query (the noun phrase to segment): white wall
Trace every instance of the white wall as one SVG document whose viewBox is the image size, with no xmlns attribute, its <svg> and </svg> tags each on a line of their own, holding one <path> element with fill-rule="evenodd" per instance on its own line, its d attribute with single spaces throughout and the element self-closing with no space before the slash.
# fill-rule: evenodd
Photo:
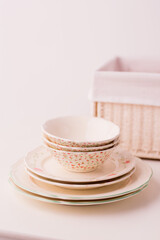
<svg viewBox="0 0 160 240">
<path fill-rule="evenodd" d="M 160 0 L 83 0 L 79 1 L 73 0 L 5 0 L 0 0 L 0 79 L 1 83 L 0 92 L 1 126 L 1 133 L 4 133 L 2 142 L 3 150 L 7 150 L 8 137 L 12 141 L 16 140 L 17 148 L 20 143 L 22 153 L 32 145 L 37 143 L 40 138 L 40 131 L 39 126 L 45 119 L 59 115 L 74 114 L 89 114 L 89 104 L 87 96 L 92 77 L 95 69 L 105 62 L 111 55 L 160 55 Z M 17 156 L 21 153 L 17 152 Z"/>
</svg>

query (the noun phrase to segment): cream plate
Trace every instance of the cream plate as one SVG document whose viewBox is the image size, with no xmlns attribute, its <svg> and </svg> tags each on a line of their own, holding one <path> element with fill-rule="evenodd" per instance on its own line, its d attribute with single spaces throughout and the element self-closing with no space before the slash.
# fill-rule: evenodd
<svg viewBox="0 0 160 240">
<path fill-rule="evenodd" d="M 128 194 L 132 192 L 137 191 L 146 184 L 148 183 L 152 175 L 152 169 L 143 161 L 139 159 L 136 159 L 136 170 L 134 174 L 128 179 L 122 182 L 104 187 L 93 189 L 82 190 L 78 190 L 66 189 L 40 182 L 32 178 L 26 173 L 24 164 L 22 160 L 18 161 L 11 169 L 11 178 L 14 183 L 15 184 L 22 189 L 34 194 L 36 194 L 44 197 L 60 199 L 61 200 L 95 200 L 121 196 L 121 195 Z"/>
<path fill-rule="evenodd" d="M 76 183 L 77 182 L 81 183 L 83 182 L 87 183 L 88 182 L 93 182 L 102 181 L 110 179 L 121 176 L 127 173 L 133 169 L 135 165 L 135 157 L 134 157 L 129 153 L 120 149 L 116 148 L 116 149 L 112 154 L 107 161 L 105 161 L 102 165 L 98 166 L 96 170 L 91 172 L 85 173 L 78 173 L 70 172 L 64 169 L 55 159 L 53 155 L 52 151 L 43 146 L 40 146 L 34 150 L 29 153 L 25 158 L 25 162 L 26 166 L 31 172 L 36 174 L 42 177 L 47 178 L 51 180 L 55 180 L 65 182 L 72 182 Z"/>
<path fill-rule="evenodd" d="M 133 192 L 132 193 L 123 195 L 119 197 L 105 199 L 101 200 L 85 201 L 72 201 L 53 199 L 45 197 L 42 197 L 38 195 L 30 193 L 30 192 L 25 191 L 18 187 L 10 180 L 11 185 L 18 191 L 22 194 L 33 199 L 45 202 L 57 204 L 68 205 L 82 206 L 89 205 L 98 205 L 103 204 L 110 203 L 126 199 L 135 195 L 139 193 L 144 189 L 148 186 L 146 185 L 145 185 L 137 191 Z"/>
<path fill-rule="evenodd" d="M 91 189 L 105 186 L 117 183 L 125 180 L 131 176 L 135 171 L 135 168 L 133 168 L 130 172 L 126 174 L 116 178 L 111 179 L 107 181 L 103 181 L 99 183 L 93 183 L 83 184 L 67 183 L 57 182 L 40 177 L 37 175 L 33 173 L 26 169 L 27 174 L 29 174 L 32 178 L 37 180 L 38 181 L 42 182 L 55 186 L 57 186 L 65 188 L 74 189 Z"/>
</svg>

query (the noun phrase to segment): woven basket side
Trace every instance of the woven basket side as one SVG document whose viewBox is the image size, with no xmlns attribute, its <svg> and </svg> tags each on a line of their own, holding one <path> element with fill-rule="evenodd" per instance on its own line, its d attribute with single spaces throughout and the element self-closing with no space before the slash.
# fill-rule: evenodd
<svg viewBox="0 0 160 240">
<path fill-rule="evenodd" d="M 121 127 L 121 144 L 125 149 L 130 150 L 136 155 L 143 158 L 149 158 L 160 159 L 160 107 L 154 106 L 150 106 L 130 104 L 108 103 L 97 102 L 94 106 L 94 116 L 101 117 L 114 122 Z"/>
<path fill-rule="evenodd" d="M 97 117 L 97 102 L 92 102 L 91 105 L 91 112 L 92 116 Z"/>
</svg>

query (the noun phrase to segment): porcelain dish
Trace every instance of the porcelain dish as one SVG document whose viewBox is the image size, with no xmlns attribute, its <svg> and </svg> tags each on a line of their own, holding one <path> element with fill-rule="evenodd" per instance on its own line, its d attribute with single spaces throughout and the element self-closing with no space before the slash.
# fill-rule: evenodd
<svg viewBox="0 0 160 240">
<path fill-rule="evenodd" d="M 51 119 L 45 122 L 41 127 L 43 144 L 30 151 L 21 159 L 12 166 L 10 173 L 9 181 L 14 188 L 24 195 L 36 200 L 52 203 L 68 205 L 95 205 L 119 201 L 133 196 L 137 194 L 147 187 L 152 176 L 152 170 L 148 164 L 118 146 L 120 142 L 120 128 L 114 123 L 102 118 L 77 116 L 68 116 Z"/>
<path fill-rule="evenodd" d="M 113 146 L 105 150 L 98 151 L 92 152 L 70 152 L 58 150 L 45 146 L 43 147 L 48 148 L 48 149 L 54 157 L 55 161 L 58 161 L 60 165 L 64 168 L 69 171 L 78 172 L 88 172 L 93 171 L 100 165 L 104 163 L 104 161 L 108 161 L 107 160 L 113 151 L 116 146 L 116 145 Z M 29 152 L 28 155 L 30 154 Z"/>
<path fill-rule="evenodd" d="M 92 183 L 109 180 L 123 175 L 127 173 L 132 170 L 135 166 L 135 157 L 130 153 L 119 148 L 115 149 L 110 158 L 101 165 L 94 171 L 86 173 L 76 173 L 67 171 L 56 161 L 52 152 L 44 146 L 40 146 L 28 153 L 24 159 L 25 165 L 28 170 L 37 175 L 41 177 L 49 179 L 55 181 L 70 183 Z"/>
<path fill-rule="evenodd" d="M 44 183 L 32 178 L 27 174 L 25 170 L 24 163 L 22 160 L 18 161 L 11 169 L 10 176 L 15 185 L 24 190 L 37 195 L 45 197 L 63 200 L 63 199 L 68 200 L 98 200 L 116 197 L 131 193 L 140 190 L 143 186 L 148 184 L 152 175 L 152 169 L 143 161 L 137 158 L 136 159 L 136 170 L 134 174 L 132 174 L 130 178 L 122 182 L 115 184 L 103 187 L 93 189 L 81 190 L 71 189 L 67 189 L 55 186 L 51 186 L 50 184 Z"/>
<path fill-rule="evenodd" d="M 71 189 L 81 189 L 79 190 L 86 189 L 90 189 L 102 187 L 110 185 L 121 182 L 127 179 L 135 172 L 135 168 L 133 168 L 130 172 L 119 177 L 118 177 L 108 180 L 95 183 L 78 183 L 80 184 L 74 183 L 69 183 L 56 181 L 52 181 L 46 178 L 43 178 L 37 175 L 26 169 L 27 174 L 38 181 L 42 182 L 55 186 Z"/>
<path fill-rule="evenodd" d="M 74 200 L 76 201 L 69 200 L 71 201 L 66 200 L 62 200 L 50 198 L 40 196 L 36 194 L 33 194 L 27 191 L 23 190 L 15 185 L 12 181 L 11 179 L 10 181 L 11 185 L 14 186 L 14 187 L 17 191 L 23 195 L 35 200 L 38 200 L 44 202 L 55 204 L 69 205 L 82 206 L 98 205 L 102 204 L 111 203 L 119 201 L 132 197 L 136 195 L 146 188 L 147 186 L 148 185 L 144 185 L 143 187 L 136 191 L 129 194 L 127 194 L 117 197 L 104 199 L 102 200 L 89 200 L 82 201 Z"/>
<path fill-rule="evenodd" d="M 105 145 L 118 137 L 120 133 L 120 131 L 119 127 L 115 124 L 109 121 L 105 120 L 101 118 L 92 117 L 74 116 L 68 116 L 64 117 L 61 117 L 52 119 L 45 122 L 42 126 L 42 131 L 47 137 L 51 142 L 61 145 L 71 147 L 91 147 Z"/>
<path fill-rule="evenodd" d="M 47 137 L 45 137 L 45 134 L 42 139 L 44 143 L 45 144 L 50 147 L 57 150 L 67 151 L 76 152 L 88 152 L 99 151 L 107 149 L 114 146 L 115 145 L 119 144 L 119 138 L 118 138 L 110 143 L 102 146 L 96 147 L 69 147 L 57 144 L 52 142 L 47 139 Z"/>
</svg>

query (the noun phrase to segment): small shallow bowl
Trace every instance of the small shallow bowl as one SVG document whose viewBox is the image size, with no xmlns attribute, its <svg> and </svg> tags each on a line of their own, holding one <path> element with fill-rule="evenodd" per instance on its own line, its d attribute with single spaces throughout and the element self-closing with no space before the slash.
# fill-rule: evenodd
<svg viewBox="0 0 160 240">
<path fill-rule="evenodd" d="M 47 146 L 53 154 L 53 155 L 55 158 L 66 170 L 76 172 L 89 172 L 94 170 L 101 164 L 109 158 L 115 147 L 112 147 L 108 149 L 102 151 L 88 152 L 70 152 L 58 150 L 51 148 Z"/>
<path fill-rule="evenodd" d="M 73 147 L 91 147 L 105 145 L 110 142 L 111 142 L 119 136 L 120 132 L 120 131 L 119 127 L 115 124 L 109 121 L 105 120 L 101 118 L 92 117 L 72 116 L 68 116 L 64 117 L 61 117 L 52 119 L 45 122 L 42 126 L 42 131 L 47 137 L 51 142 L 64 146 Z"/>
<path fill-rule="evenodd" d="M 42 139 L 44 143 L 45 144 L 50 147 L 54 149 L 59 150 L 73 152 L 89 152 L 98 151 L 105 150 L 114 146 L 115 144 L 116 146 L 119 142 L 119 138 L 118 138 L 110 143 L 102 146 L 94 147 L 72 147 L 64 146 L 54 143 L 50 141 L 49 141 L 44 135 Z"/>
</svg>

